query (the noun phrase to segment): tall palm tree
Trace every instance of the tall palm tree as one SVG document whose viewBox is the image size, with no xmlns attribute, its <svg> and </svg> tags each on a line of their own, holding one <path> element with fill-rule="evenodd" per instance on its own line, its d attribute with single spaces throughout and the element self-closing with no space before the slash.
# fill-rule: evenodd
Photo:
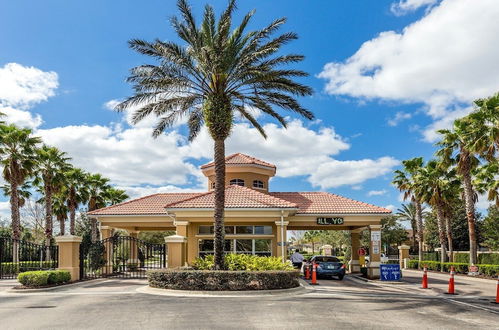
<svg viewBox="0 0 499 330">
<path fill-rule="evenodd" d="M 39 149 L 37 150 L 36 167 L 36 175 L 34 183 L 42 188 L 44 204 L 45 206 L 45 232 L 47 243 L 47 245 L 50 245 L 53 234 L 53 212 L 52 208 L 53 204 L 53 195 L 59 191 L 64 181 L 64 172 L 67 171 L 70 166 L 67 162 L 71 159 L 65 155 L 67 154 L 54 147 L 44 145 Z"/>
<path fill-rule="evenodd" d="M 111 187 L 109 184 L 109 179 L 108 179 L 97 173 L 98 174 L 87 174 L 86 181 L 87 186 L 88 190 L 88 211 L 92 211 L 107 206 L 106 197 L 106 193 Z M 90 218 L 91 223 L 92 239 L 93 242 L 97 241 L 98 236 L 97 229 L 97 220 L 94 218 Z"/>
<path fill-rule="evenodd" d="M 431 160 L 418 172 L 416 181 L 419 183 L 416 189 L 416 194 L 421 196 L 421 201 L 427 203 L 433 207 L 436 212 L 437 218 L 437 222 L 439 233 L 439 238 L 441 249 L 441 262 L 447 262 L 447 248 L 446 243 L 448 243 L 451 255 L 453 251 L 452 246 L 452 239 L 451 226 L 449 214 L 449 208 L 452 202 L 456 197 L 460 183 L 456 176 L 455 170 L 449 168 L 436 160 Z"/>
<path fill-rule="evenodd" d="M 423 259 L 423 246 L 424 242 L 423 231 L 424 231 L 423 224 L 423 212 L 421 198 L 417 193 L 416 189 L 418 185 L 417 178 L 418 173 L 421 171 L 423 164 L 423 159 L 419 157 L 411 159 L 402 162 L 404 169 L 395 171 L 395 176 L 392 182 L 398 189 L 404 193 L 403 198 L 405 200 L 409 199 L 415 205 L 417 229 L 418 247 L 418 253 L 419 267 L 421 266 L 421 262 Z"/>
<path fill-rule="evenodd" d="M 67 215 L 69 210 L 66 204 L 67 197 L 67 192 L 66 188 L 62 189 L 54 195 L 52 200 L 53 204 L 52 206 L 53 214 L 55 215 L 60 227 L 59 235 L 65 235 L 65 223 L 68 217 Z"/>
<path fill-rule="evenodd" d="M 295 78 L 308 76 L 304 71 L 285 68 L 284 66 L 304 60 L 302 55 L 282 55 L 278 53 L 282 46 L 297 38 L 296 33 L 288 32 L 275 38 L 271 37 L 287 19 L 280 18 L 261 30 L 245 32 L 254 12 L 246 14 L 239 25 L 231 31 L 233 13 L 236 7 L 235 0 L 229 0 L 228 5 L 217 21 L 213 7 L 206 5 L 202 22 L 198 25 L 186 0 L 178 0 L 178 8 L 181 14 L 180 18 L 173 18 L 171 22 L 175 31 L 184 44 L 156 40 L 152 42 L 135 39 L 129 42 L 131 48 L 142 54 L 149 56 L 159 61 L 158 65 L 142 65 L 132 69 L 128 81 L 134 84 L 135 94 L 118 105 L 118 111 L 138 106 L 132 118 L 135 124 L 152 113 L 159 118 L 152 135 L 156 137 L 182 117 L 188 117 L 189 140 L 195 139 L 204 123 L 214 141 L 215 189 L 214 221 L 215 225 L 215 252 L 214 269 L 223 269 L 225 180 L 225 140 L 230 136 L 234 118 L 238 114 L 245 118 L 266 138 L 265 130 L 247 108 L 258 109 L 274 118 L 286 127 L 286 119 L 277 112 L 276 108 L 288 110 L 308 119 L 314 119 L 313 114 L 299 104 L 295 97 L 313 94 L 311 88 L 295 81 Z"/>
<path fill-rule="evenodd" d="M 29 182 L 25 182 L 20 186 L 18 188 L 18 202 L 19 208 L 21 208 L 25 205 L 27 200 L 31 197 L 32 193 L 31 192 L 31 182 L 27 181 Z M 11 185 L 7 184 L 1 187 L 5 196 L 11 196 Z"/>
<path fill-rule="evenodd" d="M 470 264 L 477 264 L 477 244 L 475 210 L 475 204 L 477 200 L 477 195 L 472 183 L 472 173 L 479 167 L 480 161 L 469 149 L 471 141 L 473 125 L 469 125 L 468 120 L 455 120 L 453 130 L 441 130 L 437 131 L 442 135 L 442 140 L 436 144 L 442 148 L 437 151 L 437 155 L 448 165 L 452 164 L 456 164 L 456 169 L 461 178 L 468 224 L 470 247 Z"/>
<path fill-rule="evenodd" d="M 105 195 L 106 204 L 109 205 L 114 205 L 122 202 L 129 198 L 129 196 L 127 195 L 125 190 L 118 189 L 111 187 L 110 188 L 106 190 Z"/>
<path fill-rule="evenodd" d="M 87 179 L 90 176 L 80 168 L 72 168 L 65 172 L 66 192 L 67 190 L 66 198 L 67 198 L 66 202 L 69 213 L 70 225 L 70 234 L 75 236 L 76 211 L 79 205 L 83 203 L 87 203 L 89 200 L 89 187 Z"/>
<path fill-rule="evenodd" d="M 402 204 L 401 208 L 397 209 L 396 214 L 397 217 L 403 221 L 409 221 L 411 226 L 412 232 L 412 243 L 413 247 L 415 250 L 417 243 L 416 244 L 417 228 L 417 219 L 416 206 L 414 202 L 411 202 L 406 204 Z"/>
<path fill-rule="evenodd" d="M 20 203 L 19 190 L 32 174 L 35 163 L 36 150 L 37 146 L 42 140 L 38 137 L 33 137 L 31 129 L 19 128 L 14 125 L 0 125 L 0 161 L 3 166 L 3 179 L 10 184 L 10 197 L 11 215 L 12 231 L 15 242 L 13 249 L 13 262 L 19 262 L 19 252 L 17 242 L 20 238 L 21 231 L 20 224 Z"/>
<path fill-rule="evenodd" d="M 475 100 L 475 110 L 464 119 L 468 125 L 472 126 L 472 129 L 467 130 L 468 147 L 471 152 L 479 155 L 488 161 L 492 161 L 493 162 L 498 160 L 499 140 L 499 92 L 487 98 Z"/>
</svg>

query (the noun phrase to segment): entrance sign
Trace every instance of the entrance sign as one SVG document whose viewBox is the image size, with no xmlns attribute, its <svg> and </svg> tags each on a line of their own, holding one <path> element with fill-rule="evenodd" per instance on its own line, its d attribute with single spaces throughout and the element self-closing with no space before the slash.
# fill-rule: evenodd
<svg viewBox="0 0 499 330">
<path fill-rule="evenodd" d="M 400 281 L 401 276 L 400 265 L 398 264 L 381 264 L 380 267 L 380 277 L 381 281 Z"/>
<path fill-rule="evenodd" d="M 372 251 L 373 254 L 378 254 L 380 253 L 381 239 L 381 232 L 379 231 L 371 231 L 371 235 Z"/>
<path fill-rule="evenodd" d="M 344 218 L 340 217 L 336 217 L 330 218 L 321 217 L 316 219 L 318 225 L 340 225 L 344 224 Z"/>
<path fill-rule="evenodd" d="M 468 275 L 472 276 L 476 276 L 479 275 L 479 270 L 478 266 L 474 265 L 472 265 L 469 267 L 469 271 Z"/>
</svg>

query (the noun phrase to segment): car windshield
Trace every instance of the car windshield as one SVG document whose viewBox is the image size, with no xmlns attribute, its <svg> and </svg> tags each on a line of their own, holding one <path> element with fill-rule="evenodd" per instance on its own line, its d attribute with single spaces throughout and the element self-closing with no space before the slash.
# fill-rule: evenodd
<svg viewBox="0 0 499 330">
<path fill-rule="evenodd" d="M 334 257 L 322 256 L 318 256 L 320 257 L 315 257 L 315 262 L 340 262 L 340 260 L 338 258 Z"/>
</svg>

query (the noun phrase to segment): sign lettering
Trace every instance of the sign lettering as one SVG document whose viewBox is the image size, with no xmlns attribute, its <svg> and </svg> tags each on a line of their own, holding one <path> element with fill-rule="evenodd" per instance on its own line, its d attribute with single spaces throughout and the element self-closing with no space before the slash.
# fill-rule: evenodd
<svg viewBox="0 0 499 330">
<path fill-rule="evenodd" d="M 381 264 L 380 267 L 380 277 L 381 281 L 400 281 L 401 276 L 400 265 L 396 264 Z"/>
<path fill-rule="evenodd" d="M 344 218 L 340 217 L 329 218 L 321 217 L 316 219 L 318 225 L 340 225 L 344 224 Z"/>
</svg>

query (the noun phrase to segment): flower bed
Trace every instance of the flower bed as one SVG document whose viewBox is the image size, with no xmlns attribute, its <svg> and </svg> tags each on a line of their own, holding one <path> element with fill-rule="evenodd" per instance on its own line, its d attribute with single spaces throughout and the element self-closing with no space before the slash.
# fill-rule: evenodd
<svg viewBox="0 0 499 330">
<path fill-rule="evenodd" d="M 24 287 L 31 288 L 36 288 L 59 285 L 66 283 L 71 280 L 71 275 L 69 271 L 61 270 L 53 270 L 49 271 L 30 271 L 18 274 L 18 280 Z"/>
<path fill-rule="evenodd" d="M 233 291 L 256 290 L 269 290 L 294 288 L 299 286 L 299 272 L 294 270 L 260 271 L 221 271 L 205 270 L 171 269 L 153 270 L 148 272 L 149 286 L 156 288 L 183 290 L 208 291 Z"/>
</svg>

